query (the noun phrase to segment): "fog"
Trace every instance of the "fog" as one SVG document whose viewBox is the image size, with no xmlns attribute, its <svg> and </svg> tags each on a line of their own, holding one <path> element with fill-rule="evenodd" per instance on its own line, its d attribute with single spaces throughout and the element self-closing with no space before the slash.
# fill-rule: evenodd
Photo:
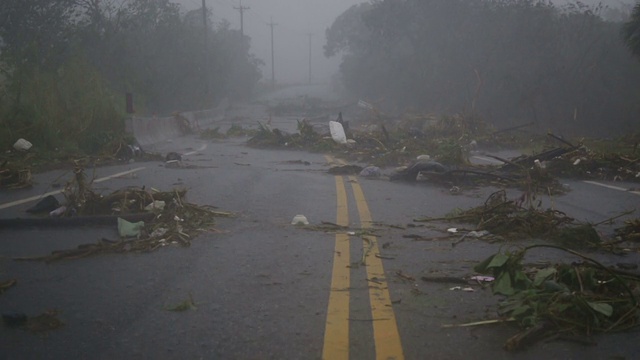
<svg viewBox="0 0 640 360">
<path fill-rule="evenodd" d="M 277 23 L 274 29 L 275 78 L 278 83 L 306 83 L 309 79 L 309 34 L 313 34 L 311 38 L 311 78 L 313 82 L 325 82 L 338 71 L 340 57 L 327 59 L 323 54 L 323 46 L 325 42 L 325 31 L 339 15 L 352 6 L 367 1 L 357 0 L 205 0 L 207 8 L 212 11 L 214 22 L 218 23 L 225 18 L 236 29 L 240 29 L 240 15 L 237 7 L 249 7 L 244 12 L 244 33 L 251 38 L 251 51 L 266 64 L 262 68 L 264 80 L 271 80 L 271 42 L 269 22 Z M 590 5 L 601 3 L 606 6 L 617 7 L 631 2 L 627 0 L 582 0 L 583 3 Z M 185 10 L 201 8 L 203 0 L 173 0 L 182 5 Z M 553 3 L 563 4 L 571 1 L 557 0 Z"/>
<path fill-rule="evenodd" d="M 309 81 L 309 34 L 311 34 L 311 76 L 313 82 L 324 81 L 338 70 L 339 59 L 328 59 L 324 57 L 322 47 L 325 42 L 325 31 L 337 16 L 353 5 L 363 1 L 355 0 L 242 0 L 242 6 L 250 8 L 244 11 L 244 33 L 251 38 L 252 53 L 265 62 L 263 69 L 264 79 L 271 79 L 271 48 L 270 25 L 271 19 L 277 24 L 274 28 L 274 41 L 275 73 L 276 81 L 280 83 L 304 83 Z M 234 9 L 240 6 L 240 0 L 206 0 L 207 8 L 212 11 L 214 22 L 218 23 L 223 19 L 228 20 L 233 28 L 240 29 L 240 15 L 238 10 Z M 175 0 L 188 10 L 202 7 L 202 0 Z"/>
</svg>

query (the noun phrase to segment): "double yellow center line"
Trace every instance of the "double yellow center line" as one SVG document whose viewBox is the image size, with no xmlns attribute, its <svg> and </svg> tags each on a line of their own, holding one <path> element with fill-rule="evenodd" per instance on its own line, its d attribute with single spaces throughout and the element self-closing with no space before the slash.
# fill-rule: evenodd
<svg viewBox="0 0 640 360">
<path fill-rule="evenodd" d="M 349 346 L 350 270 L 350 250 L 349 235 L 344 233 L 336 234 L 331 286 L 329 300 L 326 323 L 323 352 L 323 359 L 330 360 L 349 360 Z M 382 262 L 379 256 L 379 249 L 376 236 L 370 235 L 363 235 L 363 249 L 368 247 L 365 258 L 365 263 L 368 281 L 374 282 L 376 286 L 368 286 L 372 318 L 373 333 L 375 345 L 376 359 L 404 359 L 403 351 Z M 362 229 L 370 228 L 372 224 L 372 218 L 363 191 L 355 177 L 349 177 Z M 337 210 L 337 225 L 349 226 L 349 217 L 347 193 L 342 175 L 336 176 Z"/>
</svg>

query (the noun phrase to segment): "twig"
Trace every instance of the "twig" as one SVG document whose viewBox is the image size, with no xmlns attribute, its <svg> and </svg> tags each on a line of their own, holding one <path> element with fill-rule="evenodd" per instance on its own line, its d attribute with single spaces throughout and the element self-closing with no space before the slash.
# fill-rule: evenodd
<svg viewBox="0 0 640 360">
<path fill-rule="evenodd" d="M 514 318 L 509 318 L 507 319 L 497 319 L 480 321 L 467 323 L 459 324 L 444 324 L 440 327 L 446 328 L 467 327 L 485 325 L 500 323 L 516 321 L 515 320 Z"/>
</svg>

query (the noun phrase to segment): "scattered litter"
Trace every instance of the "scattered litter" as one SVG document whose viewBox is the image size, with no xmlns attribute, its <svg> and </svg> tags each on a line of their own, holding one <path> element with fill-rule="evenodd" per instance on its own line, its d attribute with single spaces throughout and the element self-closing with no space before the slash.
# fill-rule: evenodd
<svg viewBox="0 0 640 360">
<path fill-rule="evenodd" d="M 456 228 L 451 228 L 447 229 L 447 232 L 453 234 L 454 234 L 458 232 L 458 229 Z"/>
<path fill-rule="evenodd" d="M 359 174 L 359 176 L 364 177 L 376 178 L 382 176 L 382 172 L 380 168 L 375 166 L 369 166 L 362 169 L 362 170 Z"/>
<path fill-rule="evenodd" d="M 308 219 L 304 215 L 300 214 L 294 216 L 292 221 L 291 224 L 294 225 L 309 225 Z"/>
<path fill-rule="evenodd" d="M 65 206 L 61 206 L 54 210 L 49 213 L 49 216 L 54 217 L 59 217 L 65 214 L 67 207 Z"/>
<path fill-rule="evenodd" d="M 175 305 L 165 307 L 165 310 L 168 311 L 178 312 L 182 312 L 190 310 L 197 310 L 197 308 L 194 302 L 191 294 L 190 293 L 188 299 L 185 300 Z"/>
<path fill-rule="evenodd" d="M 144 228 L 144 221 L 133 223 L 123 219 L 119 217 L 117 220 L 118 222 L 118 230 L 120 237 L 124 238 L 131 237 L 135 237 L 137 238 L 141 236 L 142 231 Z"/>
<path fill-rule="evenodd" d="M 449 288 L 449 290 L 454 291 L 475 292 L 476 291 L 472 288 L 470 287 L 466 287 L 456 286 L 454 287 Z"/>
<path fill-rule="evenodd" d="M 144 209 L 147 211 L 160 210 L 160 211 L 164 210 L 166 204 L 165 201 L 159 200 L 154 200 L 154 201 L 148 204 Z"/>
<path fill-rule="evenodd" d="M 474 276 L 469 279 L 474 280 L 480 282 L 492 282 L 496 279 L 494 277 L 490 276 Z"/>
<path fill-rule="evenodd" d="M 416 158 L 416 160 L 421 161 L 426 161 L 431 160 L 431 156 L 429 155 L 424 154 L 422 155 L 418 155 Z"/>
<path fill-rule="evenodd" d="M 330 121 L 329 124 L 331 136 L 334 141 L 339 144 L 347 144 L 347 140 L 345 132 L 342 124 L 336 121 Z"/>
<path fill-rule="evenodd" d="M 15 149 L 19 151 L 27 151 L 32 147 L 32 143 L 22 138 L 20 138 L 15 142 L 13 146 L 14 148 Z"/>
</svg>

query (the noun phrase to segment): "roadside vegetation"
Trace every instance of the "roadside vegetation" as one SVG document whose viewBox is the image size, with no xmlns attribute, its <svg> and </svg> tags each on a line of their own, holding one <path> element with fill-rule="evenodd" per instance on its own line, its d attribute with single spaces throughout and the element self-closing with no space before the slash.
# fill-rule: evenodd
<svg viewBox="0 0 640 360">
<path fill-rule="evenodd" d="M 640 64 L 627 47 L 639 55 L 640 23 L 640 9 L 637 5 L 630 20 L 625 12 L 600 6 L 590 7 L 578 2 L 558 8 L 547 1 L 517 0 L 509 1 L 487 0 L 411 0 L 407 1 L 381 1 L 353 6 L 338 17 L 326 33 L 325 56 L 343 56 L 341 76 L 347 90 L 355 96 L 373 103 L 384 111 L 396 113 L 404 109 L 439 114 L 463 113 L 479 115 L 498 128 L 533 122 L 539 132 L 549 131 L 567 136 L 612 136 L 638 131 Z"/>
<path fill-rule="evenodd" d="M 184 13 L 178 5 L 167 0 L 85 1 L 60 0 L 38 1 L 7 0 L 0 2 L 0 123 L 0 149 L 7 150 L 21 137 L 33 142 L 37 157 L 54 158 L 98 153 L 118 148 L 118 143 L 131 141 L 124 136 L 124 119 L 126 115 L 125 94 L 131 93 L 136 114 L 167 114 L 177 111 L 211 108 L 223 97 L 248 98 L 261 75 L 257 65 L 261 62 L 249 53 L 250 38 L 242 36 L 224 21 L 213 23 L 208 12 L 206 32 L 203 23 L 202 9 Z"/>
</svg>

